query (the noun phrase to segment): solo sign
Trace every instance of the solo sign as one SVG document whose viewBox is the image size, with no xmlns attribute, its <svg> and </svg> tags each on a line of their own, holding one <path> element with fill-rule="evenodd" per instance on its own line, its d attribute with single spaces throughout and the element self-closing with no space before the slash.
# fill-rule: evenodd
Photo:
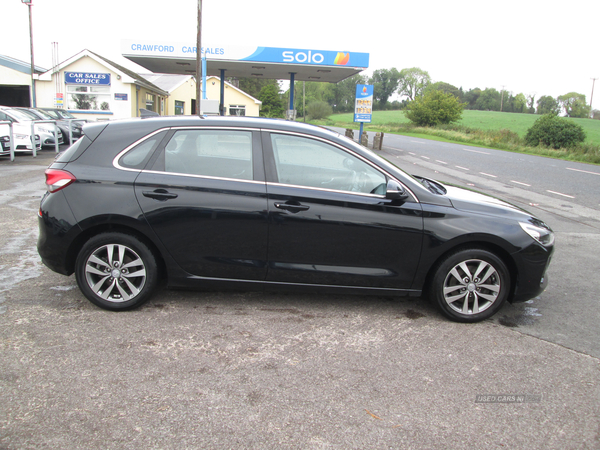
<svg viewBox="0 0 600 450">
<path fill-rule="evenodd" d="M 98 73 L 76 72 L 65 72 L 65 84 L 90 85 L 104 85 L 108 86 L 111 85 L 111 77 L 110 73 Z"/>
<path fill-rule="evenodd" d="M 373 99 L 374 89 L 373 85 L 360 85 L 360 84 L 356 86 L 356 94 L 355 107 L 354 122 L 364 122 L 369 123 L 371 122 L 372 114 Z"/>
</svg>

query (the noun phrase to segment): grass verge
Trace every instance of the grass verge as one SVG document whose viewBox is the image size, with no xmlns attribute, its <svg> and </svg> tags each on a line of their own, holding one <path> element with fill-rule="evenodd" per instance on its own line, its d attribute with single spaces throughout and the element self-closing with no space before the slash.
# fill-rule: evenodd
<svg viewBox="0 0 600 450">
<path fill-rule="evenodd" d="M 383 124 L 365 124 L 364 130 L 368 132 L 380 132 L 397 134 L 451 142 L 457 142 L 467 145 L 496 149 L 573 161 L 600 165 L 600 145 L 584 143 L 572 148 L 558 150 L 546 147 L 529 147 L 524 144 L 524 139 L 516 133 L 507 129 L 491 130 L 486 130 L 458 125 L 442 125 L 435 127 L 419 127 L 409 123 L 391 123 Z M 340 127 L 345 128 L 359 129 L 359 124 L 336 120 L 336 115 L 328 119 L 310 122 L 316 125 Z"/>
</svg>

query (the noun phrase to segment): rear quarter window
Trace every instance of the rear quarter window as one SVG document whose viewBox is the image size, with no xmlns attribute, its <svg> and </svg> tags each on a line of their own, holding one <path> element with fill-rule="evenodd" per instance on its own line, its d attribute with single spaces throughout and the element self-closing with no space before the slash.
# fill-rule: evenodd
<svg viewBox="0 0 600 450">
<path fill-rule="evenodd" d="M 84 135 L 66 150 L 60 153 L 55 160 L 55 162 L 66 163 L 71 162 L 77 159 L 91 145 L 92 141 L 85 135 Z"/>
</svg>

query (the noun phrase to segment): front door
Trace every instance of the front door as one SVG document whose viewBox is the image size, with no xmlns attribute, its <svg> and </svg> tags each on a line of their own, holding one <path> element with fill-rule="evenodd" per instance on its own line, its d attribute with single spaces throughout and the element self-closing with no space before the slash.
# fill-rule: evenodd
<svg viewBox="0 0 600 450">
<path fill-rule="evenodd" d="M 421 250 L 423 223 L 420 204 L 415 201 L 392 201 L 385 197 L 388 176 L 363 158 L 348 150 L 315 138 L 273 132 L 264 134 L 265 156 L 268 160 L 267 183 L 269 218 L 269 260 L 268 281 L 275 282 L 380 288 L 410 289 L 419 260 Z"/>
</svg>

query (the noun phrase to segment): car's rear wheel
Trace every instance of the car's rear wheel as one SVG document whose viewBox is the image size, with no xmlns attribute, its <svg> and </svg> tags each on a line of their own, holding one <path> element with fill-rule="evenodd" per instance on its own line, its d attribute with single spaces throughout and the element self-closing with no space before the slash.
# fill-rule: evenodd
<svg viewBox="0 0 600 450">
<path fill-rule="evenodd" d="M 477 322 L 489 318 L 499 310 L 507 299 L 510 289 L 510 277 L 508 269 L 502 260 L 494 254 L 486 250 L 478 249 L 464 249 L 449 256 L 439 264 L 433 278 L 430 288 L 430 296 L 446 317 L 459 322 Z"/>
<path fill-rule="evenodd" d="M 148 247 L 135 237 L 124 233 L 111 232 L 97 235 L 86 242 L 77 257 L 75 270 L 77 282 L 84 295 L 93 303 L 102 308 L 110 310 L 125 310 L 134 308 L 148 300 L 157 284 L 158 274 L 156 259 Z"/>
</svg>

